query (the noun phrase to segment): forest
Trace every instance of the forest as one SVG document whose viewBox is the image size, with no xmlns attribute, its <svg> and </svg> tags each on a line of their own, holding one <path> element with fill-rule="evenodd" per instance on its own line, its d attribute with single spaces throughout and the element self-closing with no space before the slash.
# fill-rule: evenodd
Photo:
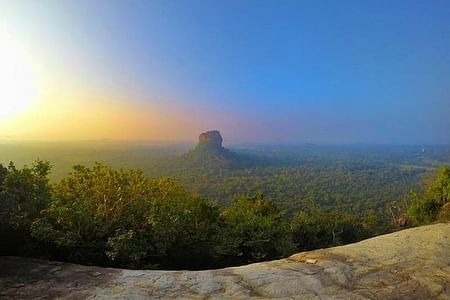
<svg viewBox="0 0 450 300">
<path fill-rule="evenodd" d="M 415 146 L 329 146 L 302 145 L 298 146 L 259 146 L 232 148 L 233 152 L 219 153 L 224 150 L 208 150 L 195 148 L 186 154 L 164 158 L 142 167 L 145 174 L 152 177 L 173 177 L 191 192 L 206 196 L 225 204 L 229 203 L 238 195 L 251 195 L 259 191 L 275 203 L 291 218 L 298 211 L 311 212 L 318 209 L 329 211 L 336 209 L 350 213 L 363 213 L 371 209 L 381 218 L 388 222 L 392 215 L 392 210 L 404 209 L 408 204 L 410 190 L 421 191 L 424 181 L 432 175 L 439 165 L 450 163 L 450 146 L 431 146 L 427 147 Z"/>
<path fill-rule="evenodd" d="M 0 167 L 0 237 L 2 241 L 0 255 L 16 255 L 47 258 L 79 263 L 131 268 L 186 269 L 201 269 L 237 265 L 284 257 L 295 252 L 349 243 L 404 227 L 429 223 L 438 220 L 450 220 L 450 167 L 441 166 L 425 183 L 421 189 L 409 192 L 404 206 L 392 206 L 389 214 L 387 209 L 375 209 L 365 201 L 360 202 L 357 211 L 344 205 L 332 208 L 326 202 L 324 206 L 319 203 L 307 209 L 301 209 L 288 213 L 263 193 L 237 194 L 230 202 L 222 204 L 212 198 L 188 191 L 174 180 L 166 177 L 152 178 L 137 170 L 116 169 L 97 163 L 90 167 L 79 165 L 74 166 L 70 174 L 58 181 L 49 181 L 51 166 L 49 162 L 38 160 L 29 167 L 17 168 L 14 163 Z"/>
<path fill-rule="evenodd" d="M 0 145 L 0 163 L 7 165 L 13 160 L 18 166 L 31 165 L 36 158 L 52 162 L 52 171 L 49 175 L 50 182 L 55 183 L 67 176 L 73 165 L 81 164 L 91 168 L 96 161 L 116 169 L 141 169 L 144 175 L 154 179 L 169 177 L 173 179 L 189 193 L 197 194 L 215 200 L 221 205 L 229 204 L 239 195 L 251 196 L 259 192 L 272 201 L 290 218 L 298 211 L 311 211 L 317 209 L 331 210 L 337 209 L 349 212 L 363 212 L 371 208 L 381 218 L 392 219 L 392 212 L 405 207 L 411 190 L 420 191 L 424 181 L 433 174 L 440 165 L 450 164 L 450 146 L 354 145 L 330 146 L 308 144 L 300 145 L 264 145 L 246 144 L 229 146 L 224 153 L 216 153 L 212 151 L 189 151 L 193 144 L 168 144 L 125 143 L 102 141 L 84 143 L 40 142 L 4 143 Z"/>
</svg>

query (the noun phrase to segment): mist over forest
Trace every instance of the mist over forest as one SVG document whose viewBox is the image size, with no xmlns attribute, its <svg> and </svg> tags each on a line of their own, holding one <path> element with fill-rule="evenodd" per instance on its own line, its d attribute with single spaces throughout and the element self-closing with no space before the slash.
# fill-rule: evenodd
<svg viewBox="0 0 450 300">
<path fill-rule="evenodd" d="M 139 144 L 102 142 L 76 143 L 5 143 L 0 146 L 0 153 L 10 161 L 2 161 L 1 193 L 3 222 L 2 233 L 8 241 L 1 253 L 52 258 L 81 263 L 138 268 L 179 268 L 198 269 L 234 265 L 279 258 L 300 250 L 308 250 L 354 242 L 369 237 L 447 217 L 446 195 L 438 195 L 448 188 L 450 155 L 450 146 L 440 145 L 334 145 L 239 145 L 224 147 L 219 131 L 209 131 L 200 135 L 198 144 Z"/>
</svg>

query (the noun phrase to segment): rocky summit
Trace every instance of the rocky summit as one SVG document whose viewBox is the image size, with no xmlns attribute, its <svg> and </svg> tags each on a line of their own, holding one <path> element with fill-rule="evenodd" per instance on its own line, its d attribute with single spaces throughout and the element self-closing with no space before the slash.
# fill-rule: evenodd
<svg viewBox="0 0 450 300">
<path fill-rule="evenodd" d="M 221 135 L 219 131 L 215 130 L 211 130 L 213 131 L 208 131 L 200 134 L 199 137 L 198 141 L 199 145 L 205 144 L 210 145 L 216 147 L 222 147 L 222 144 L 223 140 Z"/>
<path fill-rule="evenodd" d="M 211 170 L 217 168 L 225 168 L 237 166 L 241 163 L 237 154 L 227 149 L 222 146 L 223 139 L 219 131 L 215 130 L 211 131 L 204 132 L 199 135 L 197 147 L 180 157 L 179 164 L 177 165 L 190 170 L 195 169 Z"/>
<path fill-rule="evenodd" d="M 285 259 L 223 269 L 200 271 L 163 271 L 114 269 L 14 257 L 0 257 L 0 298 L 23 299 L 50 298 L 81 299 L 165 299 L 170 298 L 193 299 L 241 299 L 254 298 L 265 299 L 269 298 L 290 299 L 450 299 L 450 223 L 441 223 L 409 229 L 343 246 L 300 253 Z"/>
</svg>

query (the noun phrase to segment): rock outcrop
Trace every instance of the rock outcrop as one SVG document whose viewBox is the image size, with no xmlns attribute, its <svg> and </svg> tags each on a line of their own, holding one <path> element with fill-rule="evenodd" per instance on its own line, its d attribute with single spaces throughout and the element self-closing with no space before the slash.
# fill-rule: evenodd
<svg viewBox="0 0 450 300">
<path fill-rule="evenodd" d="M 198 143 L 195 148 L 182 156 L 178 165 L 188 169 L 198 169 L 209 170 L 217 168 L 226 168 L 239 166 L 241 162 L 238 155 L 222 146 L 223 139 L 219 131 L 213 130 L 199 134 Z"/>
<path fill-rule="evenodd" d="M 14 257 L 0 257 L 0 297 L 29 299 L 42 297 L 79 299 L 84 298 L 107 299 L 165 299 L 170 298 L 199 299 L 212 298 L 245 299 L 251 297 L 257 298 L 306 299 L 450 299 L 450 223 L 442 223 L 400 231 L 349 245 L 295 254 L 288 258 L 279 260 L 223 269 L 202 271 L 169 271 L 129 270 L 94 267 Z"/>
<path fill-rule="evenodd" d="M 206 144 L 215 147 L 221 148 L 223 140 L 221 135 L 219 131 L 215 130 L 211 130 L 213 131 L 208 131 L 200 134 L 198 140 L 199 145 L 204 144 Z"/>
</svg>

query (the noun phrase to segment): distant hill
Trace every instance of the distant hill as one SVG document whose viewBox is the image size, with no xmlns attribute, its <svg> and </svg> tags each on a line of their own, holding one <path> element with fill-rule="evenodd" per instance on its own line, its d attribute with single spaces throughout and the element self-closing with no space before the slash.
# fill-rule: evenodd
<svg viewBox="0 0 450 300">
<path fill-rule="evenodd" d="M 209 131 L 200 134 L 198 144 L 194 149 L 178 158 L 187 166 L 198 168 L 226 168 L 239 165 L 240 161 L 239 155 L 223 147 L 222 143 L 223 141 L 220 131 L 215 130 Z"/>
<path fill-rule="evenodd" d="M 218 129 L 201 133 L 198 138 L 198 143 L 195 148 L 182 155 L 168 157 L 160 160 L 155 163 L 152 168 L 154 172 L 158 175 L 176 176 L 188 172 L 194 175 L 201 173 L 212 173 L 234 169 L 247 168 L 264 164 L 265 160 L 260 157 L 251 154 L 234 152 L 224 147 L 223 146 L 223 139 Z"/>
</svg>

